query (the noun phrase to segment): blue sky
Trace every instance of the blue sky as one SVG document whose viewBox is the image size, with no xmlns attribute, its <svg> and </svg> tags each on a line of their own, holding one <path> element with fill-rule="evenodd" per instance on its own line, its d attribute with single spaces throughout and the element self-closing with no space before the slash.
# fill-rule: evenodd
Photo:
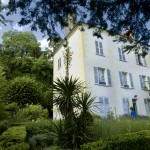
<svg viewBox="0 0 150 150">
<path fill-rule="evenodd" d="M 17 30 L 22 32 L 27 31 L 31 31 L 30 29 L 30 25 L 25 26 L 21 26 L 21 28 L 17 23 L 20 19 L 20 14 L 18 13 L 16 14 L 15 14 L 11 16 L 7 16 L 7 19 L 9 19 L 13 21 L 13 23 L 12 24 L 8 23 L 7 26 L 6 26 L 2 24 L 0 24 L 0 43 L 2 43 L 2 37 L 3 33 L 8 31 L 11 30 Z M 48 46 L 47 37 L 43 37 L 44 34 L 43 34 L 39 31 L 35 32 L 33 32 L 37 39 L 41 44 L 41 46 L 42 50 L 46 49 L 44 48 Z M 4 5 L 8 3 L 8 0 L 2 0 L 2 4 Z M 5 12 L 6 14 L 5 9 L 2 13 L 5 17 Z"/>
</svg>

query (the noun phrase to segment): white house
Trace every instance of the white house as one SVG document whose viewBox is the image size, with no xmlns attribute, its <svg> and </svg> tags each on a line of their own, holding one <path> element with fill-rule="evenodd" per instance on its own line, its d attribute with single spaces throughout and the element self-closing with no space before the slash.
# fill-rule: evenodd
<svg viewBox="0 0 150 150">
<path fill-rule="evenodd" d="M 122 43 L 112 42 L 117 37 L 113 36 L 108 36 L 108 33 L 106 31 L 102 31 L 102 35 L 103 39 L 97 37 L 93 35 L 94 28 L 88 29 L 88 24 L 82 24 L 85 30 L 83 33 L 79 29 L 81 26 L 77 24 L 70 32 L 66 37 L 69 43 L 70 48 L 73 53 L 72 57 L 71 66 L 69 70 L 69 74 L 75 77 L 79 78 L 87 83 L 87 91 L 91 91 L 93 96 L 97 97 L 95 101 L 97 104 L 98 108 L 95 113 L 96 113 L 103 117 L 107 116 L 108 111 L 112 111 L 118 115 L 129 114 L 130 108 L 134 104 L 133 98 L 137 98 L 136 105 L 136 110 L 139 115 L 150 115 L 150 103 L 149 94 L 148 90 L 150 89 L 150 58 L 149 54 L 145 59 L 139 56 L 133 52 L 128 53 L 130 54 L 123 53 L 122 47 L 125 45 Z M 63 54 L 64 48 L 61 43 L 60 46 L 55 50 L 54 57 L 54 80 L 59 77 L 65 77 L 65 70 Z M 54 108 L 54 118 L 57 117 L 57 110 L 58 109 Z"/>
</svg>

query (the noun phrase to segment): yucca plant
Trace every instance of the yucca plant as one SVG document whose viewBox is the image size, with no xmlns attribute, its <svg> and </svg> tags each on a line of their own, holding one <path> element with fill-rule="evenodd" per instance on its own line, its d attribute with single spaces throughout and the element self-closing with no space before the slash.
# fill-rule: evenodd
<svg viewBox="0 0 150 150">
<path fill-rule="evenodd" d="M 55 82 L 54 80 L 53 88 L 54 96 L 53 100 L 53 104 L 57 106 L 59 109 L 63 117 L 67 118 L 70 115 L 72 115 L 74 107 L 75 108 L 77 104 L 77 99 L 78 95 L 82 92 L 84 88 L 82 82 L 77 79 L 78 78 L 73 79 L 72 75 L 70 78 L 66 77 L 63 79 L 61 79 L 57 78 Z"/>
<path fill-rule="evenodd" d="M 88 129 L 92 124 L 93 121 L 90 109 L 95 98 L 91 98 L 91 93 L 84 92 L 85 87 L 83 86 L 83 82 L 79 81 L 80 80 L 75 78 L 74 80 L 72 76 L 71 77 L 67 77 L 63 79 L 56 79 L 56 80 L 53 85 L 54 96 L 53 103 L 57 106 L 61 113 L 63 118 L 63 123 L 61 122 L 56 126 L 56 130 L 57 140 L 56 142 L 61 148 L 66 149 L 80 149 L 80 145 L 84 144 L 83 143 L 91 141 L 91 137 L 90 133 Z"/>
</svg>

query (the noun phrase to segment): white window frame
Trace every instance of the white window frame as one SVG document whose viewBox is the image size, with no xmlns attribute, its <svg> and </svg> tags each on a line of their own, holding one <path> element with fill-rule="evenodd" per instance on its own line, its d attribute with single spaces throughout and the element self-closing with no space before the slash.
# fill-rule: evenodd
<svg viewBox="0 0 150 150">
<path fill-rule="evenodd" d="M 119 58 L 120 61 L 122 61 L 126 62 L 125 52 L 124 54 L 123 50 L 123 46 L 122 48 L 118 48 Z"/>
<path fill-rule="evenodd" d="M 119 71 L 119 73 L 120 83 L 121 87 L 125 88 L 129 88 L 133 89 L 134 87 L 133 77 L 131 73 L 126 72 L 122 71 Z"/>
<path fill-rule="evenodd" d="M 98 67 L 94 67 L 94 74 L 95 84 L 101 85 L 104 86 L 112 86 L 112 84 L 111 71 L 108 69 Z"/>
<path fill-rule="evenodd" d="M 142 66 L 147 67 L 147 63 L 146 58 L 142 58 L 142 56 L 138 54 L 135 54 L 136 62 L 136 64 Z"/>
<path fill-rule="evenodd" d="M 104 56 L 103 47 L 103 45 L 101 41 L 95 41 L 96 55 Z"/>
<path fill-rule="evenodd" d="M 146 90 L 150 90 L 150 77 L 149 77 L 145 75 L 139 75 L 140 82 L 141 88 L 141 89 Z"/>
</svg>

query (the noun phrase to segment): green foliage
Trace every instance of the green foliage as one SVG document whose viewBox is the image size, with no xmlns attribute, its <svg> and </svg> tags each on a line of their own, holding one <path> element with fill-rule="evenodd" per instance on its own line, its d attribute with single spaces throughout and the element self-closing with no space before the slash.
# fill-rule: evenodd
<svg viewBox="0 0 150 150">
<path fill-rule="evenodd" d="M 20 111 L 16 114 L 15 119 L 17 122 L 23 122 L 32 121 L 36 121 L 40 119 L 47 119 L 48 117 L 48 113 L 46 109 L 42 109 L 44 108 L 40 105 L 34 105 L 30 104 L 32 105 L 28 105 L 24 108 L 20 109 Z"/>
<path fill-rule="evenodd" d="M 53 85 L 54 97 L 54 105 L 56 105 L 60 111 L 64 119 L 57 124 L 55 126 L 55 133 L 54 135 L 55 139 L 55 143 L 57 143 L 61 148 L 70 149 L 79 149 L 80 145 L 84 143 L 85 142 L 91 141 L 91 134 L 89 130 L 89 129 L 92 125 L 93 120 L 91 115 L 90 108 L 95 98 L 91 98 L 91 94 L 86 92 L 82 92 L 84 91 L 84 87 L 82 83 L 79 79 L 73 79 L 71 75 L 70 79 L 68 76 L 64 79 L 56 79 L 56 82 L 55 80 Z"/>
<path fill-rule="evenodd" d="M 82 82 L 77 79 L 73 79 L 72 75 L 70 78 L 66 77 L 64 78 L 66 79 L 59 79 L 57 78 L 55 82 L 54 80 L 53 88 L 52 86 L 54 93 L 54 97 L 53 101 L 54 105 L 58 106 L 61 113 L 64 117 L 66 117 L 70 115 L 72 115 L 74 107 L 77 105 L 75 103 L 77 99 L 79 93 L 81 93 L 83 89 Z"/>
<path fill-rule="evenodd" d="M 69 47 L 67 39 L 66 40 L 65 42 L 67 42 L 63 44 L 63 45 L 65 49 L 64 53 L 63 54 L 64 58 L 64 62 L 66 73 L 66 77 L 69 77 L 69 69 L 71 64 L 72 56 L 73 53 L 70 51 L 70 47 Z"/>
<path fill-rule="evenodd" d="M 52 84 L 53 74 L 53 68 L 52 63 L 53 62 L 49 61 L 42 56 L 38 59 L 36 59 L 33 61 L 33 65 L 31 69 L 31 74 L 33 74 L 36 78 L 38 80 L 47 85 L 50 84 Z"/>
<path fill-rule="evenodd" d="M 4 55 L 9 55 L 10 57 L 14 57 L 21 58 L 25 56 L 32 57 L 39 57 L 41 53 L 40 54 L 40 49 L 39 44 L 36 38 L 32 32 L 26 32 L 12 31 L 11 30 L 9 31 L 4 33 L 2 37 L 3 41 L 2 43 L 3 49 L 2 54 L 1 52 L 2 57 Z"/>
<path fill-rule="evenodd" d="M 23 77 L 17 77 L 11 81 L 9 87 L 8 85 L 8 89 L 6 93 L 6 99 L 11 102 L 17 102 L 20 106 L 24 105 L 28 103 L 31 104 L 31 103 L 36 104 L 41 102 L 42 98 L 42 96 L 40 84 L 38 84 L 36 80 L 32 78 L 25 76 Z"/>
<path fill-rule="evenodd" d="M 148 130 L 146 131 L 142 131 L 134 133 L 129 133 L 116 136 L 112 137 L 113 138 L 102 139 L 96 142 L 89 143 L 82 146 L 81 147 L 82 150 L 113 150 L 111 149 L 118 150 L 137 150 L 146 149 L 150 149 L 150 131 Z"/>
<path fill-rule="evenodd" d="M 7 130 L 9 126 L 8 124 L 9 123 L 5 121 L 1 121 L 0 124 L 0 135 L 5 131 Z"/>
<path fill-rule="evenodd" d="M 6 104 L 7 103 L 1 102 L 0 103 L 0 120 L 8 119 L 10 116 L 9 112 L 7 112 L 5 108 Z"/>
<path fill-rule="evenodd" d="M 11 117 L 14 117 L 19 110 L 19 108 L 17 104 L 18 103 L 13 102 L 11 103 L 10 103 L 5 106 L 5 110 L 10 113 Z"/>
<path fill-rule="evenodd" d="M 7 85 L 7 81 L 6 81 L 4 69 L 1 65 L 0 63 L 0 100 L 3 99 L 5 90 L 6 90 Z"/>
<path fill-rule="evenodd" d="M 27 138 L 31 138 L 33 135 L 42 134 L 48 133 L 54 131 L 54 128 L 52 122 L 48 120 L 39 120 L 36 122 L 32 122 L 26 123 Z"/>
<path fill-rule="evenodd" d="M 40 150 L 49 146 L 53 144 L 53 140 L 52 140 L 50 136 L 49 138 L 49 134 L 36 134 L 38 135 L 33 135 L 29 140 L 30 148 L 33 150 L 38 150 L 39 149 Z"/>
<path fill-rule="evenodd" d="M 13 150 L 17 150 L 17 148 L 21 150 L 21 148 L 23 148 L 22 150 L 28 150 L 29 148 L 28 144 L 24 142 L 26 142 L 26 128 L 23 126 L 18 126 L 16 127 L 12 127 L 5 131 L 3 133 L 0 138 L 0 146 L 4 149 Z"/>
</svg>

